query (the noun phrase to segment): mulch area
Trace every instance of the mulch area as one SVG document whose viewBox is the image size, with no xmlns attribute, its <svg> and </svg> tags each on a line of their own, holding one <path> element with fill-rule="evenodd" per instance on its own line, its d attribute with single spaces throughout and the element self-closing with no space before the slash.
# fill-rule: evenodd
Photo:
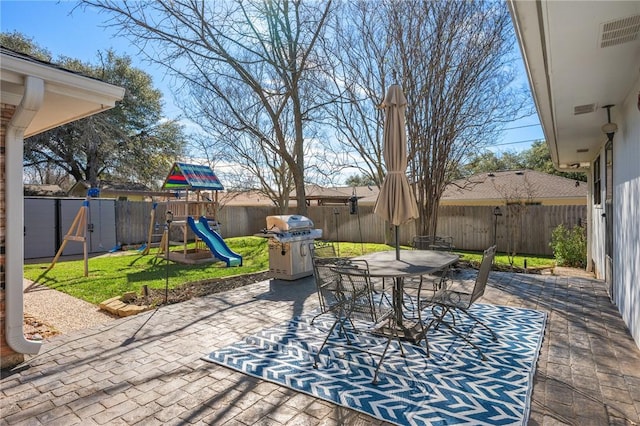
<svg viewBox="0 0 640 426">
<path fill-rule="evenodd" d="M 34 340 L 42 340 L 60 334 L 60 333 L 54 326 L 43 321 L 27 313 L 24 314 L 23 330 L 24 334 L 27 339 Z"/>
<path fill-rule="evenodd" d="M 200 297 L 230 290 L 251 284 L 267 280 L 271 278 L 271 273 L 267 271 L 253 274 L 248 274 L 189 283 L 183 285 L 169 290 L 167 297 L 167 304 L 171 304 L 183 302 L 195 297 Z M 139 292 L 135 297 L 123 298 L 123 302 L 140 306 L 145 305 L 151 305 L 158 306 L 165 305 L 165 289 L 149 289 L 147 298 Z"/>
</svg>

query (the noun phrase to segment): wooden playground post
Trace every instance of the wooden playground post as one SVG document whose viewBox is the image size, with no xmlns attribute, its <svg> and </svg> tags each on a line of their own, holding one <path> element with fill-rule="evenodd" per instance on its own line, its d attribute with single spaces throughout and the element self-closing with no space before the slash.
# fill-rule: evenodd
<svg viewBox="0 0 640 426">
<path fill-rule="evenodd" d="M 47 271 L 52 270 L 63 251 L 68 241 L 83 242 L 84 266 L 84 276 L 88 277 L 88 250 L 86 234 L 87 234 L 87 222 L 89 203 L 88 199 L 83 202 L 83 203 L 72 223 L 63 241 Z"/>
<path fill-rule="evenodd" d="M 150 221 L 148 231 L 148 235 L 147 244 L 143 251 L 142 252 L 143 256 L 149 254 L 150 248 L 151 246 L 155 228 L 155 218 L 156 210 L 158 203 L 154 201 L 150 215 Z"/>
<path fill-rule="evenodd" d="M 156 257 L 161 257 L 166 251 L 166 253 L 168 257 L 169 245 L 169 238 L 168 231 L 166 228 L 163 232 L 161 240 L 159 244 L 158 249 L 156 253 Z"/>
</svg>

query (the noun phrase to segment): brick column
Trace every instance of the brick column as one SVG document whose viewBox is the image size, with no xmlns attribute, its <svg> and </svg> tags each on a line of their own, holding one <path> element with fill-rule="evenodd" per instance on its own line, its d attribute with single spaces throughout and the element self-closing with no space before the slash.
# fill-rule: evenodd
<svg viewBox="0 0 640 426">
<path fill-rule="evenodd" d="M 5 162 L 5 141 L 6 127 L 15 112 L 15 106 L 5 104 L 1 104 L 0 147 L 0 368 L 8 368 L 17 365 L 24 361 L 24 355 L 16 353 L 8 345 L 5 337 L 6 333 L 5 326 L 6 321 L 5 312 L 6 289 L 5 268 L 6 204 L 6 194 L 5 185 L 6 181 Z"/>
</svg>

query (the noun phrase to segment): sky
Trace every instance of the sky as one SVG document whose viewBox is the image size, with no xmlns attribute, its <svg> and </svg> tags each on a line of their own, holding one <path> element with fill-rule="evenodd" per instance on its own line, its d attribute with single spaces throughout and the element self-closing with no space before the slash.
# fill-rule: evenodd
<svg viewBox="0 0 640 426">
<path fill-rule="evenodd" d="M 165 108 L 164 113 L 167 118 L 174 119 L 179 117 L 181 113 L 174 103 L 169 79 L 160 68 L 143 61 L 136 56 L 137 48 L 126 39 L 115 34 L 116 29 L 104 27 L 108 16 L 92 8 L 72 10 L 77 2 L 67 1 L 14 1 L 0 0 L 0 31 L 5 32 L 18 31 L 49 51 L 53 57 L 66 56 L 91 63 L 97 63 L 97 53 L 112 48 L 117 54 L 129 54 L 132 58 L 133 66 L 143 70 L 152 76 L 154 86 L 163 92 Z M 497 153 L 508 151 L 517 152 L 528 149 L 533 141 L 545 138 L 536 114 L 530 117 L 506 125 L 501 137 L 491 149 Z M 524 68 L 520 65 L 522 83 L 527 82 Z"/>
<path fill-rule="evenodd" d="M 103 52 L 110 48 L 119 54 L 127 54 L 132 57 L 133 66 L 143 70 L 152 76 L 154 87 L 162 91 L 165 105 L 164 112 L 167 117 L 174 118 L 180 115 L 180 110 L 174 105 L 168 78 L 158 66 L 151 65 L 136 56 L 137 48 L 124 37 L 116 35 L 116 29 L 106 27 L 107 15 L 90 8 L 73 10 L 77 3 L 73 1 L 59 1 L 55 0 L 35 1 L 24 0 L 20 1 L 0 0 L 0 31 L 5 32 L 20 32 L 51 53 L 54 60 L 60 56 L 66 56 L 94 64 L 98 62 L 98 52 Z"/>
</svg>

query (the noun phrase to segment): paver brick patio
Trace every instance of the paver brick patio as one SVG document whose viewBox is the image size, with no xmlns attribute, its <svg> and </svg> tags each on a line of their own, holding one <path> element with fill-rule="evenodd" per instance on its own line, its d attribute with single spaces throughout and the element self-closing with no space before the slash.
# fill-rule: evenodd
<svg viewBox="0 0 640 426">
<path fill-rule="evenodd" d="M 42 353 L 30 359 L 20 368 L 3 372 L 0 384 L 1 425 L 34 424 L 129 424 L 303 425 L 367 425 L 384 423 L 344 408 L 201 360 L 201 356 L 316 307 L 318 302 L 312 278 L 291 282 L 269 281 L 177 304 L 52 338 L 44 343 Z M 493 272 L 490 276 L 488 289 L 483 302 L 545 310 L 549 316 L 535 378 L 529 425 L 632 425 L 640 423 L 640 353 L 607 295 L 604 282 L 582 276 L 528 275 Z"/>
</svg>

